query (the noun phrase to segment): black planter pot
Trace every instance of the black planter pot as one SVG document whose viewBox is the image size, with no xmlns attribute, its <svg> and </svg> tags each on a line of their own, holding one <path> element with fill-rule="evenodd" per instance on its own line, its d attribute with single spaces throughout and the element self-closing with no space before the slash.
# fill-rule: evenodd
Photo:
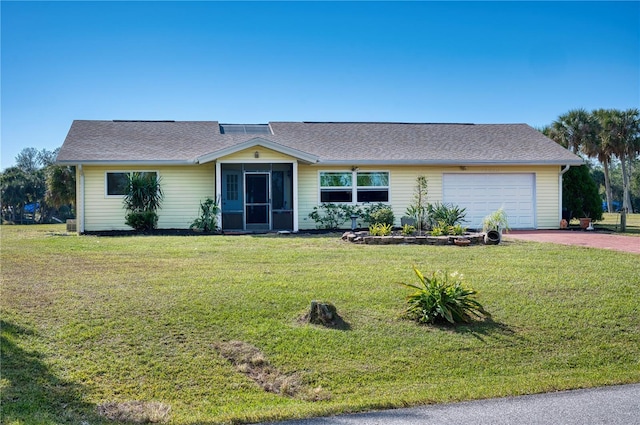
<svg viewBox="0 0 640 425">
<path fill-rule="evenodd" d="M 499 244 L 501 241 L 501 232 L 500 232 L 496 230 L 489 230 L 485 235 L 484 239 L 484 243 L 487 245 L 492 245 Z"/>
</svg>

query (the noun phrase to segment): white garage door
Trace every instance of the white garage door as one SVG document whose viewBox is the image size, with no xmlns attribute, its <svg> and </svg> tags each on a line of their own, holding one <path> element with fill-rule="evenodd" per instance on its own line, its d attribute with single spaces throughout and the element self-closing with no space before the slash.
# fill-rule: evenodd
<svg viewBox="0 0 640 425">
<path fill-rule="evenodd" d="M 470 228 L 482 229 L 482 221 L 485 216 L 502 207 L 507 213 L 510 227 L 514 229 L 530 229 L 536 227 L 535 216 L 535 174 L 443 174 L 443 202 L 457 205 L 466 208 L 466 221 L 464 225 Z"/>
</svg>

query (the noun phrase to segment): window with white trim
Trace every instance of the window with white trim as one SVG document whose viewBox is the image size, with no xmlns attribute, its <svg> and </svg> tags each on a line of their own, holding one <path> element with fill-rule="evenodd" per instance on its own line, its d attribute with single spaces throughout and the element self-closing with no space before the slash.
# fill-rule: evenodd
<svg viewBox="0 0 640 425">
<path fill-rule="evenodd" d="M 389 172 L 369 171 L 362 172 L 350 171 L 338 172 L 319 172 L 320 186 L 320 202 L 325 203 L 348 203 L 389 202 Z"/>
<path fill-rule="evenodd" d="M 106 172 L 105 179 L 105 192 L 106 196 L 124 196 L 126 192 L 129 177 L 134 171 L 119 171 L 117 172 Z M 144 175 L 147 174 L 153 174 L 158 178 L 158 173 L 154 171 L 150 172 L 149 171 L 139 172 Z"/>
</svg>

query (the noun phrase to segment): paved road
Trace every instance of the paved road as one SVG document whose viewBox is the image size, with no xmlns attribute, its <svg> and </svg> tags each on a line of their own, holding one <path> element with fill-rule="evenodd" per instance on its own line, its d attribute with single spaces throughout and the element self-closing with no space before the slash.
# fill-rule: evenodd
<svg viewBox="0 0 640 425">
<path fill-rule="evenodd" d="M 277 423 L 283 425 L 442 425 L 463 424 L 486 425 L 588 425 L 597 424 L 620 425 L 640 425 L 640 383 L 583 390 L 567 391 L 543 394 L 447 404 L 442 404 L 411 408 L 301 420 L 287 421 Z"/>
</svg>

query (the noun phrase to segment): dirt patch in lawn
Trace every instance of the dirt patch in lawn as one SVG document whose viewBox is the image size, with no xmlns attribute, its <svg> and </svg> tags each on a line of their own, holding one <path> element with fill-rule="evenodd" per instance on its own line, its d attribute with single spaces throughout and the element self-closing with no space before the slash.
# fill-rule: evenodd
<svg viewBox="0 0 640 425">
<path fill-rule="evenodd" d="M 330 399 L 330 394 L 320 387 L 311 388 L 304 384 L 299 374 L 284 374 L 272 366 L 264 354 L 256 347 L 241 341 L 231 341 L 214 344 L 214 348 L 240 372 L 246 375 L 266 391 L 285 396 L 292 397 L 298 397 L 310 401 L 320 401 Z"/>
</svg>

